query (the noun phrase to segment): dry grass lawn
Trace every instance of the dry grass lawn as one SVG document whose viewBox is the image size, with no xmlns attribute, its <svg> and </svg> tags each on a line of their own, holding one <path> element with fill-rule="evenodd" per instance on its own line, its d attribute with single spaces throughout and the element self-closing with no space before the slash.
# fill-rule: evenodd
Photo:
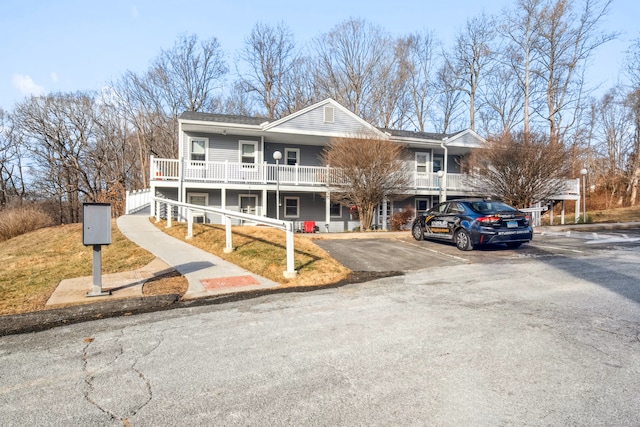
<svg viewBox="0 0 640 427">
<path fill-rule="evenodd" d="M 194 224 L 193 237 L 187 241 L 186 236 L 187 229 L 186 224 L 173 222 L 171 228 L 166 228 L 166 221 L 160 221 L 156 225 L 167 233 L 246 269 L 287 287 L 298 286 L 318 286 L 332 284 L 345 280 L 352 272 L 332 258 L 310 240 L 301 236 L 295 235 L 294 240 L 295 253 L 294 258 L 294 268 L 298 273 L 296 279 L 285 279 L 282 274 L 286 269 L 286 251 L 285 232 L 273 228 L 257 226 L 237 226 L 232 229 L 234 251 L 228 254 L 224 253 L 225 241 L 225 230 L 223 225 Z"/>
<path fill-rule="evenodd" d="M 92 275 L 92 249 L 82 245 L 82 233 L 81 224 L 70 224 L 42 229 L 0 242 L 0 316 L 41 310 L 61 280 Z M 295 265 L 298 275 L 295 279 L 284 279 L 283 273 L 286 269 L 285 232 L 265 227 L 234 227 L 233 232 L 234 253 L 224 254 L 225 236 L 223 226 L 195 224 L 193 239 L 186 240 L 186 224 L 176 223 L 170 229 L 165 229 L 166 223 L 162 221 L 156 225 L 169 234 L 212 253 L 255 273 L 279 283 L 284 287 L 302 287 L 327 285 L 358 280 L 358 275 L 338 263 L 309 239 L 299 235 L 295 236 Z M 103 273 L 107 274 L 140 268 L 152 261 L 154 256 L 126 239 L 119 231 L 114 221 L 112 225 L 112 244 L 103 248 Z M 143 295 L 156 295 L 174 293 L 183 295 L 187 288 L 186 279 L 175 272 L 148 281 L 143 288 Z M 640 222 L 640 206 L 633 208 L 624 208 L 608 210 L 594 210 L 588 212 L 591 222 Z M 566 216 L 565 221 L 572 224 L 572 217 Z"/>
<path fill-rule="evenodd" d="M 44 309 L 45 304 L 61 280 L 65 279 L 92 275 L 92 248 L 82 245 L 82 224 L 71 224 L 40 229 L 0 243 L 0 315 L 28 312 Z M 103 274 L 111 273 L 136 269 L 144 266 L 154 259 L 153 255 L 132 243 L 121 234 L 114 222 L 112 226 L 112 245 L 103 246 L 102 252 Z"/>
</svg>

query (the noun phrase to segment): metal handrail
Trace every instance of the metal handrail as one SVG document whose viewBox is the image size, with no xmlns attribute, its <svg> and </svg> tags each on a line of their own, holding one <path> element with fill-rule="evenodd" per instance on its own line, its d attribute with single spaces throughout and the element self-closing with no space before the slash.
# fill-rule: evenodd
<svg viewBox="0 0 640 427">
<path fill-rule="evenodd" d="M 182 216 L 186 217 L 188 226 L 187 239 L 193 238 L 193 221 L 194 213 L 206 212 L 220 215 L 224 218 L 226 242 L 224 252 L 228 253 L 233 251 L 231 227 L 231 218 L 252 221 L 264 225 L 284 230 L 286 234 L 286 258 L 287 270 L 283 272 L 284 278 L 295 278 L 297 274 L 294 263 L 294 221 L 289 221 L 281 220 L 223 209 L 206 206 L 190 204 L 157 197 L 152 197 L 156 221 L 157 223 L 160 219 L 162 210 L 161 205 L 166 203 L 166 211 L 167 227 L 171 227 L 172 211 L 174 206 L 185 211 L 186 215 Z"/>
</svg>

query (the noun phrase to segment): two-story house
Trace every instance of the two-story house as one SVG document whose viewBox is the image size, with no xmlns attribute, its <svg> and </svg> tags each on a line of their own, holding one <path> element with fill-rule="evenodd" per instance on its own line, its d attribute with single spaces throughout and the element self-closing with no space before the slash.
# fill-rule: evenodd
<svg viewBox="0 0 640 427">
<path fill-rule="evenodd" d="M 153 195 L 192 204 L 209 206 L 298 222 L 301 229 L 304 222 L 315 222 L 321 232 L 339 232 L 350 230 L 359 225 L 350 208 L 330 202 L 330 166 L 322 165 L 319 154 L 332 138 L 347 137 L 367 133 L 406 145 L 413 154 L 407 165 L 412 172 L 412 182 L 400 199 L 385 201 L 378 207 L 375 222 L 384 229 L 391 215 L 410 206 L 418 213 L 424 212 L 441 199 L 472 195 L 471 190 L 465 186 L 459 158 L 480 146 L 482 138 L 471 130 L 446 135 L 376 128 L 330 98 L 281 119 L 271 120 L 262 118 L 188 112 L 183 113 L 179 120 L 179 159 L 153 158 L 151 162 L 151 191 Z M 203 220 L 214 224 L 221 219 L 209 214 Z"/>
</svg>

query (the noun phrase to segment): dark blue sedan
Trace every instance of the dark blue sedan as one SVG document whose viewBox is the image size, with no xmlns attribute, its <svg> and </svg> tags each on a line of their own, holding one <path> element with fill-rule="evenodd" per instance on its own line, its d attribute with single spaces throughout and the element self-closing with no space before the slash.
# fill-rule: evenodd
<svg viewBox="0 0 640 427">
<path fill-rule="evenodd" d="M 505 244 L 510 248 L 515 248 L 532 240 L 533 236 L 533 230 L 530 224 L 530 216 L 500 201 L 479 199 L 458 199 L 440 203 L 423 215 L 419 215 L 412 224 L 412 235 L 416 240 L 431 239 L 453 241 L 458 249 L 467 251 L 481 245 L 496 244 Z"/>
</svg>

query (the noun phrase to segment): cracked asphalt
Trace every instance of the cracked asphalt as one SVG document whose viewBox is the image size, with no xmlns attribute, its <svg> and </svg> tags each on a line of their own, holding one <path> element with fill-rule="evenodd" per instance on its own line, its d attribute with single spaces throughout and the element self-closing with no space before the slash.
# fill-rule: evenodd
<svg viewBox="0 0 640 427">
<path fill-rule="evenodd" d="M 0 337 L 0 418 L 3 426 L 44 425 L 138 426 L 165 425 L 373 426 L 378 425 L 533 425 L 640 425 L 640 246 L 635 241 L 582 245 L 560 236 L 544 240 L 529 252 L 498 251 L 472 252 L 480 259 L 410 271 L 404 275 L 311 292 L 265 295 L 248 300 L 183 308 L 69 325 L 40 332 Z M 479 262 L 489 256 L 497 255 L 491 262 Z"/>
</svg>

